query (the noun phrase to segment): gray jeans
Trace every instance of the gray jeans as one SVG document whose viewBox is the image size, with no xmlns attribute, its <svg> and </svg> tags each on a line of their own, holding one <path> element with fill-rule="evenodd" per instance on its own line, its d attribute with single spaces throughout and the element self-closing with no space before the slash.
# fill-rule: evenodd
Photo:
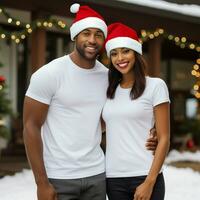
<svg viewBox="0 0 200 200">
<path fill-rule="evenodd" d="M 77 179 L 49 179 L 50 183 L 53 185 L 57 192 L 58 198 L 58 200 L 106 200 L 106 188 L 105 173 L 101 173 L 103 174 L 96 175 L 94 176 Z"/>
</svg>

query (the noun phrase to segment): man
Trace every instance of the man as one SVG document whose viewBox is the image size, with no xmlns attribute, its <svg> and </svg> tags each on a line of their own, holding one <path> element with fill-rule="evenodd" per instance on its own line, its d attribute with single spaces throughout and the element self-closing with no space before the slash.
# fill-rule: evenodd
<svg viewBox="0 0 200 200">
<path fill-rule="evenodd" d="M 103 46 L 107 31 L 107 27 L 102 17 L 88 6 L 82 6 L 76 4 L 71 7 L 72 12 L 77 13 L 74 21 L 70 29 L 71 39 L 75 41 L 75 46 L 74 51 L 70 54 L 54 60 L 41 68 L 32 75 L 30 85 L 27 91 L 24 103 L 24 139 L 26 150 L 34 175 L 37 186 L 37 192 L 38 200 L 105 200 L 106 193 L 105 188 L 104 154 L 100 146 L 101 138 L 101 129 L 100 118 L 102 109 L 106 99 L 107 77 L 107 69 L 95 59 Z"/>
</svg>

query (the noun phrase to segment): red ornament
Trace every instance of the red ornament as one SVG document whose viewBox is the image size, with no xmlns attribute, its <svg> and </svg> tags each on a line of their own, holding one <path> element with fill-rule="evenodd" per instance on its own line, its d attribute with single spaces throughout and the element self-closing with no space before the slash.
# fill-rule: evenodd
<svg viewBox="0 0 200 200">
<path fill-rule="evenodd" d="M 186 142 L 187 148 L 192 149 L 195 145 L 193 139 L 188 139 L 187 144 Z"/>
<path fill-rule="evenodd" d="M 1 84 L 5 83 L 6 79 L 2 74 L 0 77 L 0 82 Z"/>
</svg>

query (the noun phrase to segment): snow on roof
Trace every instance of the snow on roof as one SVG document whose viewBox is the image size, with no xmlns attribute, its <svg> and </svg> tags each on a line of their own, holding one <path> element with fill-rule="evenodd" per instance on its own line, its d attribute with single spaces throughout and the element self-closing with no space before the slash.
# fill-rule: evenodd
<svg viewBox="0 0 200 200">
<path fill-rule="evenodd" d="M 130 3 L 139 5 L 147 7 L 150 7 L 162 10 L 165 10 L 178 13 L 185 15 L 188 15 L 196 17 L 200 17 L 200 6 L 195 4 L 178 4 L 165 1 L 161 0 L 116 0 L 118 1 Z"/>
</svg>

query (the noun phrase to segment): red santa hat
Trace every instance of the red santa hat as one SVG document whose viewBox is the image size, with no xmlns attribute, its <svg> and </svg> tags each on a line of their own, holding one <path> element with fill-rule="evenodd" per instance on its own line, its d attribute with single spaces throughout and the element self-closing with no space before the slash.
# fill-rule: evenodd
<svg viewBox="0 0 200 200">
<path fill-rule="evenodd" d="M 73 13 L 76 13 L 76 16 L 71 27 L 70 28 L 71 39 L 74 40 L 74 37 L 79 34 L 79 33 L 85 29 L 90 28 L 97 28 L 101 30 L 104 34 L 106 38 L 107 34 L 107 26 L 102 16 L 88 6 L 80 6 L 80 4 L 76 3 L 70 7 L 70 11 Z"/>
<path fill-rule="evenodd" d="M 107 53 L 108 56 L 110 56 L 110 51 L 116 48 L 121 48 L 125 47 L 133 50 L 139 53 L 140 54 L 142 54 L 142 46 L 140 42 L 139 43 L 139 39 L 135 30 L 121 23 L 117 23 L 119 22 L 115 23 L 114 23 L 108 26 L 108 34 L 107 38 L 105 42 L 105 46 Z"/>
</svg>

